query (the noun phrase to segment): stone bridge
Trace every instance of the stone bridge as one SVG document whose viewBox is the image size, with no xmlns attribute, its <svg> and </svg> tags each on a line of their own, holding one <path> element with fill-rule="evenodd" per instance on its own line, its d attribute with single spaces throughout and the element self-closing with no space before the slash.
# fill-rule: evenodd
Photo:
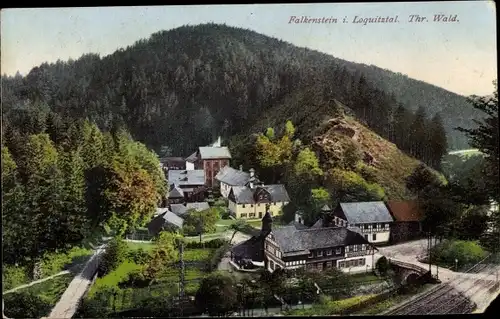
<svg viewBox="0 0 500 319">
<path fill-rule="evenodd" d="M 402 285 L 410 284 L 415 285 L 413 284 L 425 283 L 431 281 L 432 277 L 429 270 L 419 266 L 412 264 L 393 259 L 388 259 L 389 262 L 392 268 L 396 273 L 397 277 L 401 280 Z"/>
</svg>

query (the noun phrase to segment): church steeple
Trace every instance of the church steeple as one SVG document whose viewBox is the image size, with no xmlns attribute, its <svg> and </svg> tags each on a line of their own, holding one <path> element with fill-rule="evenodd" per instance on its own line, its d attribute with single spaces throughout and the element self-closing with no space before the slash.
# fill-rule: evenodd
<svg viewBox="0 0 500 319">
<path fill-rule="evenodd" d="M 263 218 L 262 219 L 262 225 L 261 232 L 263 233 L 270 232 L 272 229 L 272 217 L 269 208 L 269 204 L 266 204 L 266 212 Z"/>
</svg>

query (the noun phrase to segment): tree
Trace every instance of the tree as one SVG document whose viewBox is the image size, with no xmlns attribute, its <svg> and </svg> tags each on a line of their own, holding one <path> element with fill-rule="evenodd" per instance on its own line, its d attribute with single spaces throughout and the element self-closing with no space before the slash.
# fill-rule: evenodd
<svg viewBox="0 0 500 319">
<path fill-rule="evenodd" d="M 447 137 L 440 113 L 436 113 L 431 120 L 430 125 L 427 143 L 429 157 L 428 162 L 430 166 L 438 170 L 440 169 L 441 164 L 443 156 L 447 153 Z"/>
<path fill-rule="evenodd" d="M 212 208 L 202 211 L 197 211 L 193 209 L 188 211 L 186 214 L 183 226 L 183 230 L 185 234 L 193 235 L 201 233 L 210 233 L 215 232 L 216 228 L 215 224 L 220 218 L 219 210 L 216 208 Z"/>
<path fill-rule="evenodd" d="M 436 174 L 432 171 L 424 164 L 419 164 L 412 173 L 412 174 L 407 177 L 406 182 L 406 186 L 412 193 L 418 194 L 425 189 L 429 187 L 433 188 L 442 185 L 442 182 Z"/>
<path fill-rule="evenodd" d="M 424 155 L 427 155 L 425 151 L 425 141 L 428 141 L 427 134 L 427 126 L 426 128 L 427 115 L 425 110 L 423 107 L 419 107 L 416 112 L 414 118 L 413 122 L 410 127 L 410 131 L 412 143 L 410 146 L 410 154 L 419 159 L 426 161 L 427 158 L 424 158 Z"/>
<path fill-rule="evenodd" d="M 237 232 L 242 232 L 244 229 L 249 227 L 250 226 L 245 220 L 239 219 L 237 221 L 229 226 L 228 229 L 233 230 L 233 233 L 229 242 L 230 244 Z"/>
<path fill-rule="evenodd" d="M 294 173 L 299 176 L 306 177 L 310 179 L 316 176 L 322 176 L 323 172 L 319 166 L 319 162 L 317 157 L 315 153 L 306 147 L 298 153 L 294 166 Z"/>
<path fill-rule="evenodd" d="M 499 164 L 499 147 L 500 143 L 499 136 L 498 109 L 498 93 L 497 82 L 495 79 L 494 84 L 495 89 L 493 95 L 480 97 L 472 96 L 468 99 L 474 108 L 486 114 L 486 117 L 481 121 L 477 120 L 473 120 L 477 127 L 473 129 L 458 128 L 458 130 L 465 133 L 469 137 L 471 146 L 479 149 L 485 156 L 487 164 L 487 169 L 483 177 L 488 182 L 489 188 L 487 191 L 491 198 L 500 203 Z"/>
<path fill-rule="evenodd" d="M 204 278 L 201 283 L 195 297 L 195 304 L 199 310 L 209 314 L 211 316 L 225 316 L 237 309 L 237 295 L 235 283 L 231 277 L 218 273 L 214 273 Z"/>
<path fill-rule="evenodd" d="M 101 259 L 98 269 L 99 276 L 101 277 L 109 273 L 114 270 L 125 260 L 127 251 L 127 243 L 118 237 L 114 237 L 108 244 L 106 250 Z"/>
<path fill-rule="evenodd" d="M 144 275 L 148 280 L 152 280 L 156 278 L 157 274 L 164 270 L 168 264 L 173 263 L 177 255 L 176 246 L 176 242 L 179 236 L 173 233 L 169 232 L 161 232 L 157 239 L 155 241 L 155 246 L 151 253 L 150 258 L 148 265 L 144 269 Z"/>
</svg>

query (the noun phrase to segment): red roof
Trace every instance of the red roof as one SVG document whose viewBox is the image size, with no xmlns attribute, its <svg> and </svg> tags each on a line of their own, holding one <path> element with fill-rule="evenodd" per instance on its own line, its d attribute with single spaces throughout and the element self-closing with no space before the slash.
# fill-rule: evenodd
<svg viewBox="0 0 500 319">
<path fill-rule="evenodd" d="M 424 217 L 423 211 L 418 208 L 418 203 L 415 201 L 388 201 L 387 206 L 389 209 L 395 220 L 395 221 L 404 222 L 422 221 Z"/>
</svg>

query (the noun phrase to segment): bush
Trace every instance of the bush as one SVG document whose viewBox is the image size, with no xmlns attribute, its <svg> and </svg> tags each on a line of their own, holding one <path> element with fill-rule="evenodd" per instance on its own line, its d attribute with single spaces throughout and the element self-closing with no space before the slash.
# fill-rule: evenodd
<svg viewBox="0 0 500 319">
<path fill-rule="evenodd" d="M 139 265 L 143 265 L 148 263 L 150 259 L 150 254 L 146 251 L 141 247 L 140 249 L 129 251 L 127 255 L 128 260 L 129 260 Z"/>
<path fill-rule="evenodd" d="M 3 281 L 2 291 L 7 291 L 16 287 L 20 286 L 29 282 L 29 276 L 27 275 L 27 271 L 25 267 L 7 265 L 3 265 L 2 272 L 2 283 Z"/>
<path fill-rule="evenodd" d="M 110 242 L 107 247 L 105 252 L 103 255 L 98 270 L 100 278 L 101 277 L 116 269 L 120 264 L 126 260 L 127 254 L 127 245 L 122 239 L 118 238 L 113 238 Z"/>
<path fill-rule="evenodd" d="M 122 289 L 130 287 L 135 288 L 142 288 L 146 287 L 150 284 L 151 280 L 150 279 L 145 277 L 142 271 L 143 270 L 135 270 L 128 274 L 128 275 L 127 279 L 119 283 L 119 287 Z"/>
<path fill-rule="evenodd" d="M 382 255 L 381 259 L 380 257 L 376 263 L 376 268 L 380 275 L 382 276 L 386 276 L 390 267 L 390 265 L 386 257 Z"/>
<path fill-rule="evenodd" d="M 227 241 L 223 246 L 219 247 L 214 253 L 210 261 L 207 265 L 207 269 L 209 272 L 215 270 L 220 262 L 231 246 Z"/>
<path fill-rule="evenodd" d="M 207 248 L 216 249 L 222 246 L 227 243 L 227 240 L 219 238 L 218 238 L 205 242 L 201 242 L 201 243 L 197 241 L 195 242 L 191 242 L 187 243 L 185 247 L 187 248 L 194 249 Z"/>
<path fill-rule="evenodd" d="M 445 240 L 434 247 L 431 251 L 432 255 L 431 258 L 441 264 L 451 268 L 455 267 L 455 259 L 457 259 L 459 267 L 475 264 L 477 263 L 486 257 L 487 253 L 476 241 L 448 240 Z"/>
<path fill-rule="evenodd" d="M 72 249 L 66 252 L 57 252 L 45 254 L 43 259 L 41 263 L 42 274 L 42 278 L 50 276 L 55 274 L 66 269 L 73 264 L 82 264 L 93 254 L 93 250 L 85 248 L 79 247 L 73 247 Z"/>
<path fill-rule="evenodd" d="M 27 291 L 21 292 L 14 292 L 3 296 L 4 303 L 5 307 L 5 315 L 10 318 L 38 318 L 43 317 L 48 315 L 52 308 L 52 305 L 46 300 L 32 293 Z"/>
</svg>

